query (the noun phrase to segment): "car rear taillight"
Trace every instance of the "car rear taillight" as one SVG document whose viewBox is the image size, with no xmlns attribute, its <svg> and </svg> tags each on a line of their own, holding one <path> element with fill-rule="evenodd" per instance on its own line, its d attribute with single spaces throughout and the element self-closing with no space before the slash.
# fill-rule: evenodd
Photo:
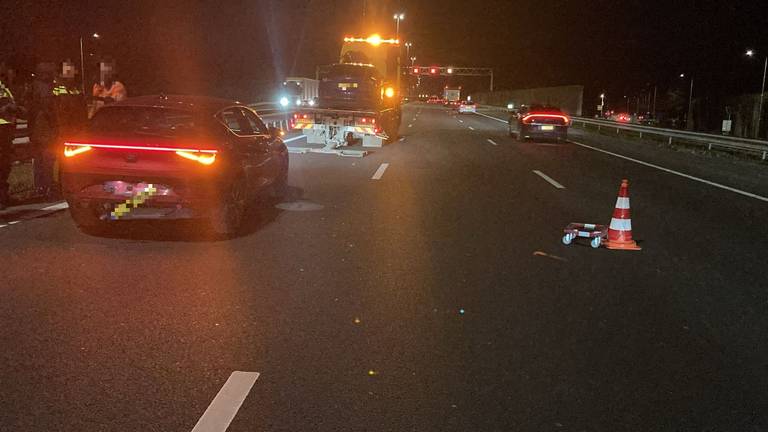
<svg viewBox="0 0 768 432">
<path fill-rule="evenodd" d="M 204 165 L 210 165 L 214 163 L 219 150 L 211 149 L 168 147 L 142 145 L 103 143 L 90 143 L 64 142 L 64 156 L 68 158 L 73 157 L 79 154 L 95 149 L 128 150 L 133 150 L 157 152 L 172 152 L 184 158 L 196 161 Z"/>
<path fill-rule="evenodd" d="M 361 124 L 369 125 L 367 124 L 375 125 L 376 121 L 375 118 L 364 117 L 360 117 L 355 119 L 355 123 L 357 124 Z"/>
<path fill-rule="evenodd" d="M 552 114 L 530 114 L 522 117 L 522 124 L 530 124 L 537 120 L 540 120 L 547 123 L 551 124 L 559 120 L 562 125 L 569 125 L 569 119 L 566 115 Z"/>
<path fill-rule="evenodd" d="M 88 145 L 72 145 L 69 143 L 65 143 L 64 150 L 64 157 L 70 158 L 86 152 L 92 150 L 92 147 Z"/>
<path fill-rule="evenodd" d="M 176 154 L 184 158 L 196 161 L 204 165 L 210 165 L 214 163 L 216 158 L 216 153 L 196 153 L 185 151 L 176 151 Z"/>
</svg>

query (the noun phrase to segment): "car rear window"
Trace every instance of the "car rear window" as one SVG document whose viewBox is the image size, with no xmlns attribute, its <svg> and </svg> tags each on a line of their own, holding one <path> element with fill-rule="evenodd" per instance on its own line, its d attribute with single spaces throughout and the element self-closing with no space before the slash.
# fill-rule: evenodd
<svg viewBox="0 0 768 432">
<path fill-rule="evenodd" d="M 107 133 L 139 133 L 173 137 L 194 132 L 198 129 L 198 125 L 192 112 L 188 111 L 156 107 L 143 107 L 116 106 L 112 107 L 105 107 L 99 110 L 90 122 L 89 128 L 90 132 Z"/>
</svg>

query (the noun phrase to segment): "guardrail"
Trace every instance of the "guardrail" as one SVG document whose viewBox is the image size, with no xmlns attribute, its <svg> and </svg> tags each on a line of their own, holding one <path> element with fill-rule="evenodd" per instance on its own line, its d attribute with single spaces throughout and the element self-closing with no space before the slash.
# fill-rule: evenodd
<svg viewBox="0 0 768 432">
<path fill-rule="evenodd" d="M 665 138 L 670 146 L 675 140 L 705 146 L 710 150 L 717 148 L 759 155 L 763 161 L 768 159 L 768 141 L 687 131 L 625 123 L 581 117 L 571 117 L 574 124 L 581 123 L 584 128 L 588 125 L 596 126 L 598 131 L 605 130 L 616 130 L 617 135 L 622 131 L 629 131 L 638 133 L 640 139 L 645 135 L 653 135 Z M 499 111 L 505 111 L 505 108 L 484 106 Z"/>
<path fill-rule="evenodd" d="M 288 130 L 290 126 L 290 119 L 291 113 L 274 103 L 268 102 L 262 102 L 260 103 L 249 104 L 249 107 L 255 110 L 267 126 L 273 126 L 280 129 Z"/>
</svg>

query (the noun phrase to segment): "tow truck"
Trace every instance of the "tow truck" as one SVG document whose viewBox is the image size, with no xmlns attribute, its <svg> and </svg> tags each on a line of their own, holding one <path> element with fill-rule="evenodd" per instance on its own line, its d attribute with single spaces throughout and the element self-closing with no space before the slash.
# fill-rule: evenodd
<svg viewBox="0 0 768 432">
<path fill-rule="evenodd" d="M 401 120 L 400 95 L 396 87 L 399 39 L 383 39 L 376 34 L 366 38 L 344 37 L 339 63 L 318 67 L 319 92 L 317 108 L 300 108 L 293 115 L 293 128 L 300 130 L 307 138 L 308 144 L 324 144 L 322 149 L 305 149 L 306 152 L 332 153 L 343 156 L 364 156 L 368 151 L 341 149 L 361 142 L 363 147 L 382 147 L 385 142 L 390 142 L 397 138 Z"/>
</svg>

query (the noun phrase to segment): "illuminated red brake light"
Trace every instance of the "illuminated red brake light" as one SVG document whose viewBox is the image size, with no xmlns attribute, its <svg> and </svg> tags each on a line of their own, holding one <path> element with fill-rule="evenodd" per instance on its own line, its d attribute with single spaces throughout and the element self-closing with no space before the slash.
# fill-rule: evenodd
<svg viewBox="0 0 768 432">
<path fill-rule="evenodd" d="M 564 125 L 568 125 L 570 121 L 568 117 L 564 115 L 554 114 L 528 114 L 521 119 L 524 124 L 530 124 L 537 118 L 544 118 L 561 119 Z"/>
<path fill-rule="evenodd" d="M 172 152 L 187 159 L 194 160 L 204 165 L 211 165 L 215 160 L 219 150 L 211 149 L 187 148 L 164 147 L 144 146 L 125 144 L 84 143 L 72 142 L 64 142 L 64 156 L 68 158 L 95 149 L 133 150 L 163 152 Z"/>
</svg>

